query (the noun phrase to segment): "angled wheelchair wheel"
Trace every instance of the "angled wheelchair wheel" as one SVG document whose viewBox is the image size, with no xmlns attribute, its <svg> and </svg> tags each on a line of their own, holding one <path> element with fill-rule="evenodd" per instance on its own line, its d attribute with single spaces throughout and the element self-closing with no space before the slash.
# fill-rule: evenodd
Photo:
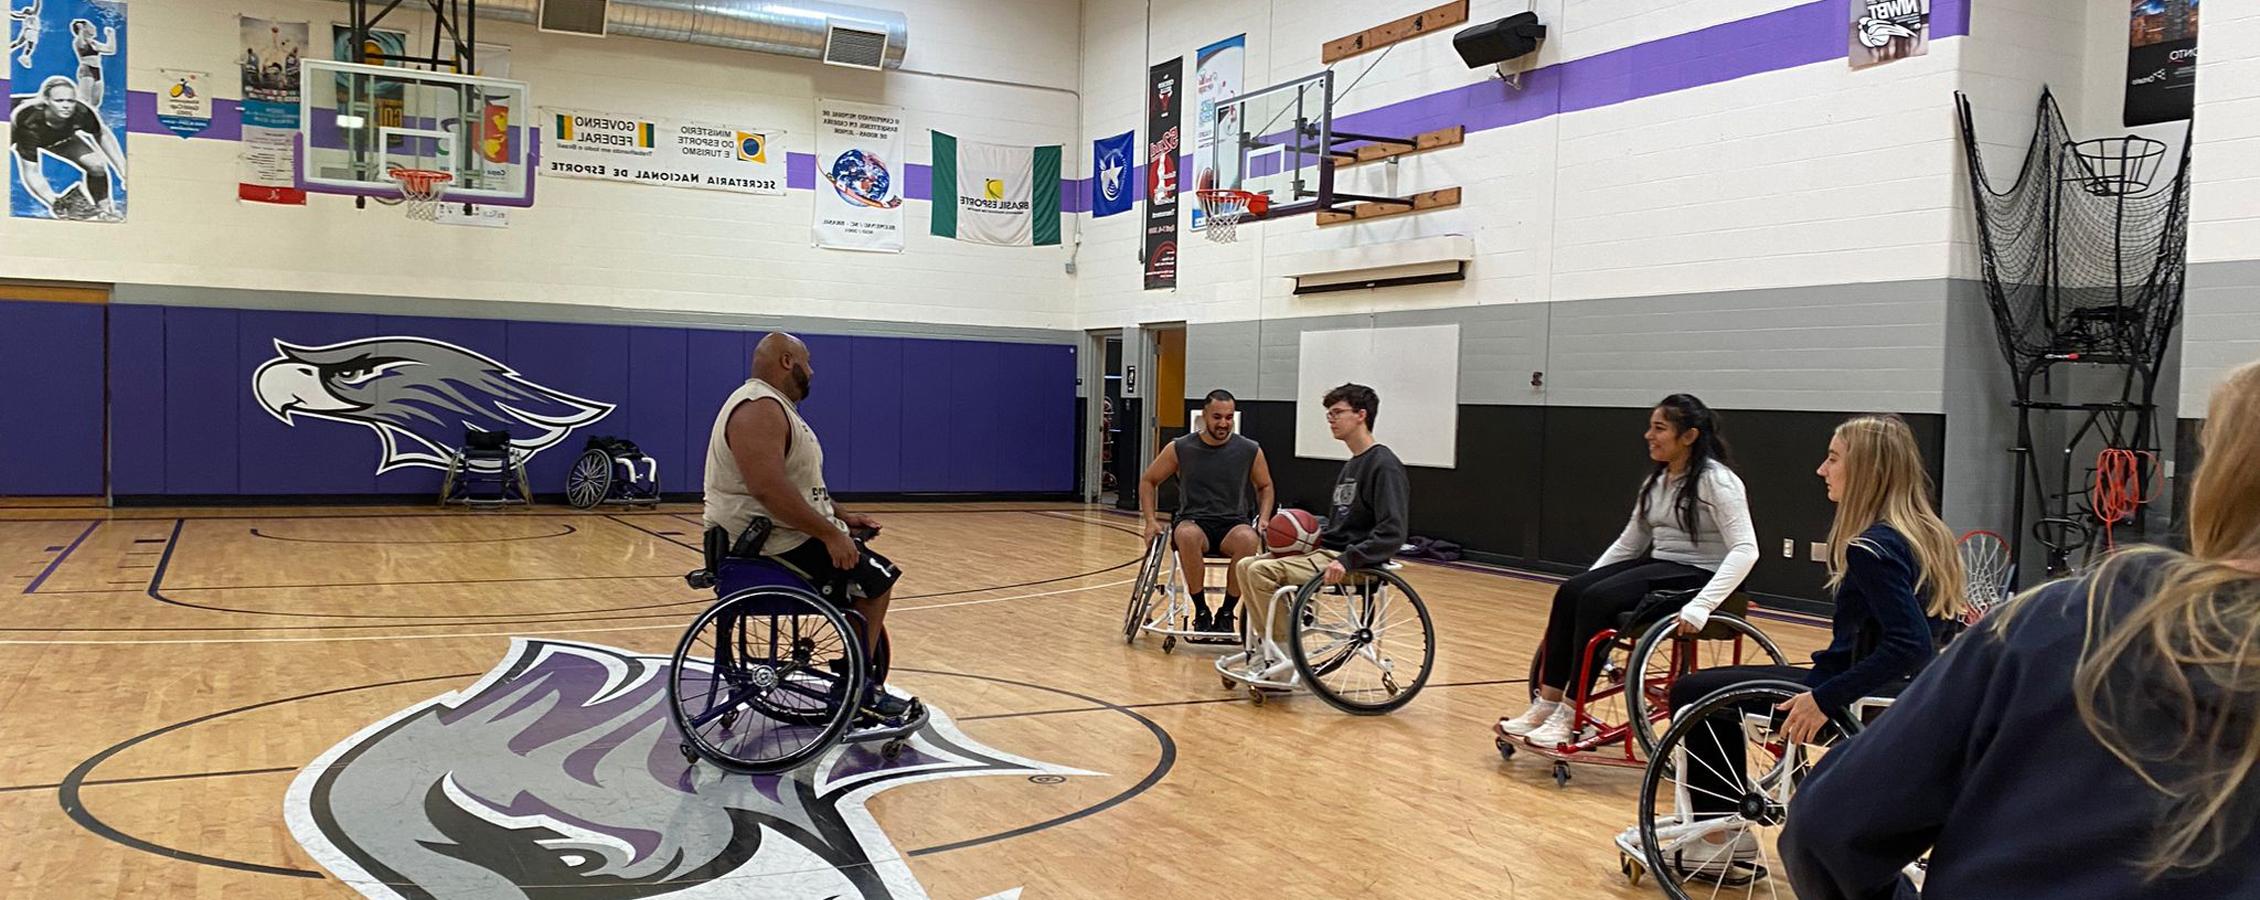
<svg viewBox="0 0 2260 900">
<path fill-rule="evenodd" d="M 1746 619 L 1730 613 L 1714 612 L 1702 632 L 1693 639 L 1681 640 L 1676 637 L 1678 618 L 1670 617 L 1651 625 L 1632 649 L 1624 704 L 1642 755 L 1652 754 L 1662 731 L 1670 723 L 1669 691 L 1679 677 L 1698 670 L 1736 665 L 1789 666 L 1790 662 L 1774 641 Z"/>
<path fill-rule="evenodd" d="M 1781 717 L 1773 708 L 1805 689 L 1791 682 L 1756 682 L 1719 690 L 1682 712 L 1661 737 L 1643 778 L 1637 810 L 1641 857 L 1625 859 L 1627 875 L 1635 863 L 1650 873 L 1665 895 L 1675 900 L 1794 897 L 1780 864 L 1779 838 L 1792 797 L 1814 764 L 1841 735 L 1833 725 L 1809 744 L 1791 743 L 1780 733 Z"/>
<path fill-rule="evenodd" d="M 1123 632 L 1126 643 L 1134 643 L 1150 611 L 1150 606 L 1155 587 L 1161 583 L 1160 570 L 1166 556 L 1166 543 L 1169 535 L 1157 535 L 1149 544 L 1131 594 L 1125 616 Z"/>
<path fill-rule="evenodd" d="M 578 509 L 594 509 L 610 495 L 613 486 L 612 459 L 601 450 L 592 448 L 579 456 L 568 472 L 566 495 L 569 504 Z"/>
<path fill-rule="evenodd" d="M 1359 570 L 1334 586 L 1315 578 L 1298 592 L 1290 616 L 1295 632 L 1288 642 L 1291 656 L 1303 683 L 1325 702 L 1345 712 L 1360 715 L 1386 714 L 1410 702 L 1426 683 L 1434 662 L 1435 638 L 1431 617 L 1417 594 L 1395 573 L 1383 570 Z"/>
<path fill-rule="evenodd" d="M 847 617 L 812 594 L 791 588 L 760 587 L 734 593 L 705 610 L 686 631 L 674 655 L 669 684 L 670 711 L 687 751 L 737 773 L 774 774 L 804 765 L 837 744 L 849 726 L 865 684 L 865 656 Z"/>
<path fill-rule="evenodd" d="M 464 464 L 461 456 L 454 456 L 449 459 L 443 472 L 443 477 L 439 492 L 439 502 L 443 505 L 450 503 L 454 498 L 456 489 L 459 483 Z"/>
</svg>

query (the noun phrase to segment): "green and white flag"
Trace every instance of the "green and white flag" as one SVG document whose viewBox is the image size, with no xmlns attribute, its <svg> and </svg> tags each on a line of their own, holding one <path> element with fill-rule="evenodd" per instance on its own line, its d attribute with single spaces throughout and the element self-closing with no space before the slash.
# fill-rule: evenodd
<svg viewBox="0 0 2260 900">
<path fill-rule="evenodd" d="M 1057 245 L 1061 242 L 1060 217 L 1061 146 L 1025 147 L 962 141 L 936 130 L 932 137 L 932 234 L 969 242 L 1008 246 Z"/>
</svg>

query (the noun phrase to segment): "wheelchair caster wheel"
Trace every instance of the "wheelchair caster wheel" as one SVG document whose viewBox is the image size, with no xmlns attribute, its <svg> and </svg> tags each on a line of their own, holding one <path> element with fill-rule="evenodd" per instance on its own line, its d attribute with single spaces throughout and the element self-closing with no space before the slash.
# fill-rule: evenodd
<svg viewBox="0 0 2260 900">
<path fill-rule="evenodd" d="M 1569 765 L 1562 761 L 1556 761 L 1552 768 L 1552 777 L 1558 787 L 1564 787 L 1571 779 Z"/>
<path fill-rule="evenodd" d="M 695 766 L 698 759 L 698 755 L 690 743 L 684 742 L 679 745 L 679 750 L 685 759 L 687 764 Z"/>
<path fill-rule="evenodd" d="M 1518 750 L 1513 741 L 1505 738 L 1495 738 L 1495 745 L 1503 760 L 1512 760 Z"/>
<path fill-rule="evenodd" d="M 903 752 L 907 742 L 902 737 L 884 742 L 880 748 L 880 754 L 884 760 L 891 762 L 899 758 Z"/>
<path fill-rule="evenodd" d="M 1644 864 L 1629 855 L 1620 852 L 1620 870 L 1626 878 L 1629 886 L 1638 887 L 1644 873 Z"/>
<path fill-rule="evenodd" d="M 1227 690 L 1233 689 L 1237 683 L 1230 677 L 1220 675 L 1220 681 L 1222 689 Z"/>
<path fill-rule="evenodd" d="M 1265 704 L 1267 697 L 1266 692 L 1251 684 L 1248 688 L 1248 692 L 1252 703 L 1257 706 L 1261 706 Z"/>
<path fill-rule="evenodd" d="M 734 726 L 739 714 L 734 711 L 723 714 L 719 720 L 723 730 L 726 731 Z"/>
<path fill-rule="evenodd" d="M 1162 649 L 1165 654 L 1172 653 L 1177 643 L 1177 639 L 1175 635 L 1166 636 L 1162 644 Z"/>
</svg>

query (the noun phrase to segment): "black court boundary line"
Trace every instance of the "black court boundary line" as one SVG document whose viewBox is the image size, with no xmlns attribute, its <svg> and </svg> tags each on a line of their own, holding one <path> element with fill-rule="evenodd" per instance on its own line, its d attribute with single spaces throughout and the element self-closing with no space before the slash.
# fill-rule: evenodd
<svg viewBox="0 0 2260 900">
<path fill-rule="evenodd" d="M 80 783 L 86 786 L 99 786 L 252 775 L 269 774 L 297 771 L 301 767 L 285 766 L 265 768 L 203 772 L 87 780 Z M 6 793 L 61 788 L 61 783 L 23 785 L 0 786 L 0 793 Z"/>
<path fill-rule="evenodd" d="M 327 880 L 329 876 L 319 871 L 245 862 L 173 848 L 130 835 L 108 825 L 84 806 L 79 793 L 86 786 L 296 771 L 299 767 L 96 780 L 86 778 L 103 762 L 136 745 L 171 732 L 224 717 L 283 704 L 346 693 L 427 682 L 478 677 L 481 673 L 461 673 L 399 680 L 334 689 L 269 700 L 195 717 L 126 739 L 87 758 L 57 784 L 0 787 L 0 793 L 54 787 L 63 810 L 77 824 L 95 835 L 130 848 L 182 861 L 252 873 Z M 904 851 L 903 858 L 937 854 L 1010 839 L 1077 821 L 1124 803 L 1158 784 L 1173 769 L 1176 756 L 1175 740 L 1159 724 L 1129 708 L 1074 691 L 998 677 L 937 670 L 902 668 L 906 672 L 987 681 L 1064 695 L 1119 712 L 1144 726 L 1154 736 L 1161 751 L 1154 767 L 1138 783 L 1092 806 L 1019 828 L 940 845 Z"/>
<path fill-rule="evenodd" d="M 1093 712 L 1114 709 L 1129 710 L 1249 702 L 1246 694 L 1236 690 L 1235 696 L 1124 704 L 1111 704 L 1083 707 L 1023 711 L 960 717 L 956 721 L 978 721 Z M 1423 686 L 1423 690 L 1432 689 L 1482 686 L 1495 686 L 1528 683 L 1528 678 L 1507 679 L 1429 684 Z"/>
<path fill-rule="evenodd" d="M 164 846 L 125 833 L 110 826 L 87 809 L 80 795 L 89 775 L 104 762 L 131 747 L 165 734 L 226 716 L 287 703 L 357 691 L 435 681 L 476 677 L 480 673 L 461 673 L 399 680 L 323 691 L 266 701 L 199 716 L 135 736 L 113 745 L 84 760 L 64 778 L 57 788 L 57 798 L 62 809 L 74 822 L 95 835 L 130 848 L 172 859 L 246 872 L 304 878 L 327 879 L 326 875 L 318 871 L 245 862 L 206 855 Z"/>
<path fill-rule="evenodd" d="M 513 542 L 557 538 L 574 534 L 578 530 L 569 524 L 561 524 L 562 531 L 550 533 L 502 538 L 427 540 L 340 540 L 301 538 L 266 534 L 255 527 L 248 529 L 252 536 L 269 540 L 299 543 L 360 545 L 444 545 Z"/>
<path fill-rule="evenodd" d="M 39 588 L 102 522 L 102 520 L 91 521 L 78 536 L 67 545 L 26 586 L 22 593 L 28 595 L 36 593 Z"/>
</svg>

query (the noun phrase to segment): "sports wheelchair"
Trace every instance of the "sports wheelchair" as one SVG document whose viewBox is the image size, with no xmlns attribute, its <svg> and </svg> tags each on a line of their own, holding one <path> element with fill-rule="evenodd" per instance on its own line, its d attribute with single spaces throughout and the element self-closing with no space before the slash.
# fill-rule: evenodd
<svg viewBox="0 0 2260 900">
<path fill-rule="evenodd" d="M 1418 594 L 1394 571 L 1402 565 L 1391 562 L 1382 567 L 1350 570 L 1339 584 L 1328 585 L 1320 574 L 1299 587 L 1281 587 L 1258 609 L 1253 597 L 1243 604 L 1242 650 L 1219 658 L 1215 664 L 1225 690 L 1244 685 L 1253 703 L 1263 705 L 1268 693 L 1306 687 L 1330 706 L 1354 715 L 1381 715 L 1406 705 L 1421 691 L 1432 671 L 1436 649 L 1433 622 Z M 1284 612 L 1292 634 L 1284 649 L 1271 639 L 1269 623 Z"/>
<path fill-rule="evenodd" d="M 1733 665 L 1789 665 L 1776 643 L 1745 618 L 1750 602 L 1747 593 L 1733 592 L 1710 616 L 1704 628 L 1694 636 L 1680 636 L 1677 612 L 1698 592 L 1692 589 L 1651 592 L 1635 609 L 1619 616 L 1616 627 L 1598 632 L 1584 648 L 1574 694 L 1564 698 L 1576 711 L 1572 743 L 1550 747 L 1495 733 L 1495 745 L 1503 758 L 1511 759 L 1521 747 L 1553 760 L 1552 776 L 1559 787 L 1568 784 L 1571 762 L 1630 768 L 1643 767 L 1657 742 L 1659 730 L 1672 719 L 1667 700 L 1678 677 L 1699 669 Z M 1543 644 L 1530 661 L 1528 684 L 1531 698 L 1537 697 L 1545 662 Z"/>
<path fill-rule="evenodd" d="M 1181 638 L 1190 643 L 1207 644 L 1240 644 L 1240 631 L 1197 631 L 1191 626 L 1194 609 L 1183 582 L 1182 569 L 1173 537 L 1174 525 L 1150 541 L 1133 589 L 1124 621 L 1123 632 L 1126 644 L 1134 644 L 1141 632 L 1163 635 L 1162 648 L 1165 653 L 1173 652 Z M 1204 576 L 1213 576 L 1214 571 L 1230 565 L 1228 557 L 1213 553 L 1204 555 Z M 1213 577 L 1204 577 L 1204 585 L 1218 580 Z"/>
<path fill-rule="evenodd" d="M 1779 838 L 1792 797 L 1819 758 L 1860 731 L 1893 703 L 1894 697 L 1869 697 L 1855 702 L 1848 710 L 1830 711 L 1830 723 L 1808 742 L 1791 742 L 1782 733 L 1784 714 L 1774 708 L 1808 689 L 1790 681 L 1754 681 L 1718 690 L 1695 702 L 1674 719 L 1647 766 L 1638 800 L 1639 857 L 1620 850 L 1620 869 L 1635 886 L 1644 873 L 1657 873 L 1656 884 L 1673 900 L 1794 896 L 1780 874 Z M 1742 759 L 1742 769 L 1723 771 L 1708 761 L 1690 759 L 1689 746 L 1715 749 L 1719 759 Z M 1731 719 L 1741 741 L 1722 746 L 1716 731 L 1706 725 L 1716 719 Z M 1733 809 L 1696 813 L 1694 800 L 1705 795 Z M 1909 876 L 1919 880 L 1924 863 L 1910 866 Z M 1698 777 L 1718 783 L 1710 786 L 1689 783 Z M 1724 835 L 1727 841 L 1713 844 L 1707 838 Z"/>
<path fill-rule="evenodd" d="M 508 433 L 472 429 L 466 431 L 462 444 L 448 459 L 439 495 L 441 505 L 460 505 L 473 508 L 497 508 L 510 505 L 530 504 L 532 496 L 524 465 L 526 455 L 514 446 Z"/>
<path fill-rule="evenodd" d="M 682 739 L 679 748 L 688 763 L 704 758 L 729 771 L 773 775 L 805 765 L 843 742 L 880 742 L 880 756 L 892 762 L 927 720 L 926 709 L 916 701 L 901 719 L 853 730 L 863 696 L 872 683 L 883 684 L 891 661 L 890 644 L 882 632 L 874 659 L 865 659 L 862 615 L 833 605 L 808 583 L 776 561 L 756 555 L 772 525 L 759 518 L 734 544 L 723 528 L 709 528 L 704 540 L 705 567 L 685 575 L 693 589 L 714 589 L 720 599 L 696 617 L 674 651 L 667 687 L 670 713 Z"/>
<path fill-rule="evenodd" d="M 660 502 L 660 483 L 656 460 L 642 453 L 631 440 L 609 436 L 595 436 L 587 441 L 583 452 L 568 471 L 566 497 L 570 505 L 578 509 L 591 509 L 604 504 L 654 506 Z"/>
</svg>

